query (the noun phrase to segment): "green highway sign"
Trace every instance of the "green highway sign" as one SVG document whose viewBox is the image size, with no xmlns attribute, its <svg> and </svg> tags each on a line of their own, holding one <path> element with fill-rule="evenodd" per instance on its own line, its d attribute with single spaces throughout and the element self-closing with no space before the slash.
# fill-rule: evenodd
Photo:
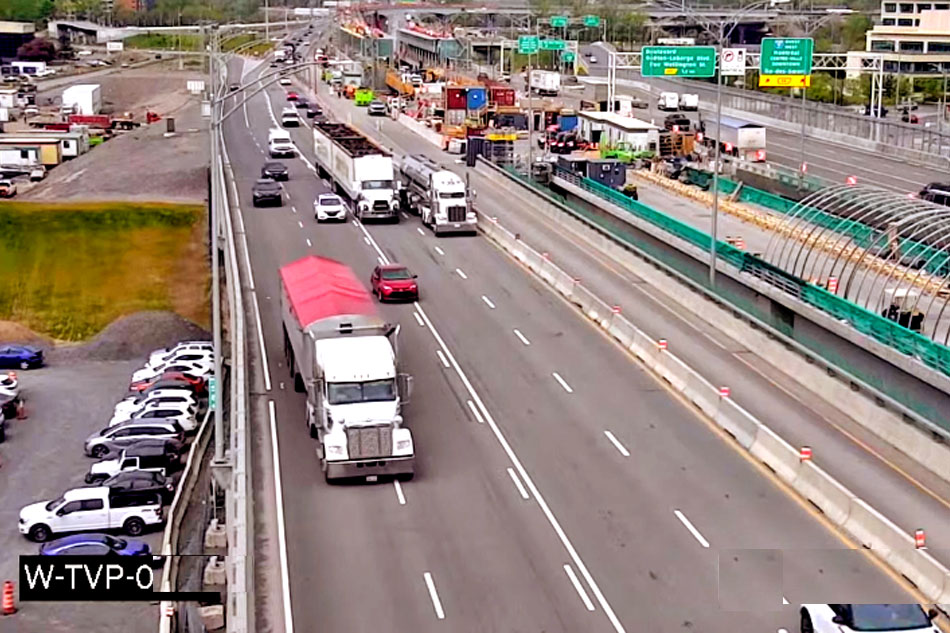
<svg viewBox="0 0 950 633">
<path fill-rule="evenodd" d="M 711 46 L 650 46 L 642 48 L 641 74 L 645 77 L 661 77 L 666 76 L 689 77 L 714 77 L 716 70 L 716 48 Z"/>
<path fill-rule="evenodd" d="M 540 48 L 543 50 L 559 51 L 565 49 L 565 41 L 558 39 L 547 39 L 540 41 Z"/>
<path fill-rule="evenodd" d="M 518 41 L 518 50 L 519 54 L 524 54 L 528 55 L 537 53 L 540 48 L 540 39 L 536 36 L 519 36 Z"/>
<path fill-rule="evenodd" d="M 569 51 L 562 53 L 562 60 L 566 63 L 571 63 L 575 60 L 575 56 L 574 52 Z"/>
<path fill-rule="evenodd" d="M 583 19 L 583 25 L 586 27 L 596 27 L 600 25 L 600 17 L 596 15 L 586 15 Z"/>
<path fill-rule="evenodd" d="M 550 19 L 550 26 L 556 28 L 564 28 L 568 26 L 568 16 L 552 16 Z"/>
<path fill-rule="evenodd" d="M 217 383 L 216 378 L 213 376 L 209 378 L 208 384 L 209 400 L 208 407 L 213 410 L 216 406 L 217 396 Z"/>
<path fill-rule="evenodd" d="M 813 38 L 763 38 L 761 46 L 760 75 L 810 75 L 812 70 L 813 46 Z"/>
</svg>

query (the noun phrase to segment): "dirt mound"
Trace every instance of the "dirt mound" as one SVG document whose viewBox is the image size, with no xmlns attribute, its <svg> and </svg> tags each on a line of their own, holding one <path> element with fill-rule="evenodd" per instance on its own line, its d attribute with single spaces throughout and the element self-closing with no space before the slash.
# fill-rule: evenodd
<svg viewBox="0 0 950 633">
<path fill-rule="evenodd" d="M 0 341 L 5 342 L 37 345 L 45 348 L 52 346 L 52 341 L 48 338 L 38 334 L 22 324 L 16 322 L 0 320 Z"/>
<path fill-rule="evenodd" d="M 122 317 L 114 321 L 87 343 L 54 349 L 52 355 L 59 361 L 70 360 L 131 360 L 147 357 L 152 350 L 172 345 L 183 340 L 210 340 L 211 334 L 191 322 L 174 313 L 165 311 L 145 311 Z"/>
</svg>

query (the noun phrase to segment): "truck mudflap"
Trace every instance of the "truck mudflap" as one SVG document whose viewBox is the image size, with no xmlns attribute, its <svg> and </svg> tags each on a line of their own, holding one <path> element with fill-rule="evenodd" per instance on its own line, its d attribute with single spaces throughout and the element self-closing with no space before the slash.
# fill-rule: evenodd
<svg viewBox="0 0 950 633">
<path fill-rule="evenodd" d="M 326 480 L 386 475 L 409 476 L 414 475 L 414 456 L 403 456 L 361 460 L 327 461 Z"/>
<path fill-rule="evenodd" d="M 473 222 L 446 222 L 448 223 L 434 224 L 432 228 L 436 235 L 455 234 L 477 234 L 477 223 Z"/>
</svg>

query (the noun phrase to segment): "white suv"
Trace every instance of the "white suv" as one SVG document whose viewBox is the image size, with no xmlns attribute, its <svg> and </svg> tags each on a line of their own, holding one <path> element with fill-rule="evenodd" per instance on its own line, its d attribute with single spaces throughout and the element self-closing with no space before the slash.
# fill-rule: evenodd
<svg viewBox="0 0 950 633">
<path fill-rule="evenodd" d="M 343 200 L 337 194 L 320 194 L 314 202 L 314 207 L 315 219 L 319 222 L 334 219 L 332 220 L 346 221 L 347 210 Z"/>
</svg>

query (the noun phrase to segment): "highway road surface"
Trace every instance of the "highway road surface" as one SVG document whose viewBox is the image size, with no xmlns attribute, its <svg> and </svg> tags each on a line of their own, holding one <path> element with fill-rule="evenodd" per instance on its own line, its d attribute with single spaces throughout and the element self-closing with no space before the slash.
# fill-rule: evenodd
<svg viewBox="0 0 950 633">
<path fill-rule="evenodd" d="M 926 183 L 947 181 L 946 167 L 939 165 L 930 166 L 911 163 L 901 159 L 828 142 L 809 136 L 806 145 L 806 161 L 809 175 L 818 177 L 833 183 L 843 183 L 850 176 L 856 176 L 859 183 L 872 184 L 905 193 L 918 193 Z M 767 133 L 767 158 L 769 162 L 797 170 L 801 163 L 801 135 L 768 128 Z M 656 109 L 656 97 L 636 88 L 619 86 L 617 92 L 621 94 L 633 94 L 648 100 L 651 106 L 645 116 L 636 116 L 653 121 L 662 127 L 666 113 Z M 593 53 L 598 61 L 594 64 L 588 64 L 591 76 L 606 78 L 608 57 L 606 49 L 600 43 L 587 47 L 582 47 L 582 54 Z M 654 78 L 644 78 L 635 70 L 620 78 L 651 83 L 656 91 L 667 89 L 678 92 L 684 92 L 683 86 Z M 712 111 L 701 113 L 707 122 L 707 126 L 715 124 L 715 104 L 703 99 L 700 108 Z M 688 113 L 695 121 L 698 117 L 696 113 Z M 820 137 L 821 131 L 814 131 Z"/>
<path fill-rule="evenodd" d="M 860 596 L 871 602 L 909 601 L 914 598 L 863 554 L 851 552 L 805 505 L 797 502 L 573 311 L 481 237 L 437 239 L 409 217 L 397 225 L 315 224 L 311 201 L 328 187 L 313 174 L 308 128 L 294 133 L 302 157 L 292 160 L 283 208 L 253 209 L 249 191 L 265 159 L 266 134 L 284 103 L 284 92 L 274 85 L 226 122 L 227 156 L 248 256 L 243 264 L 253 305 L 250 326 L 261 365 L 254 389 L 258 427 L 274 429 L 275 447 L 265 432 L 253 458 L 259 465 L 276 456 L 274 473 L 258 468 L 257 487 L 266 488 L 279 479 L 279 512 L 262 519 L 286 545 L 289 591 L 260 594 L 262 617 L 286 603 L 294 628 L 352 631 L 683 631 L 777 631 L 797 626 L 796 601 Z M 386 305 L 383 314 L 402 325 L 400 347 L 405 367 L 415 378 L 413 400 L 406 413 L 418 454 L 416 479 L 408 484 L 326 485 L 304 424 L 303 397 L 291 389 L 281 353 L 277 271 L 280 266 L 309 253 L 342 260 L 364 276 L 380 261 L 400 261 L 418 273 L 423 295 L 418 305 Z M 744 585 L 736 592 L 718 582 L 719 556 L 728 564 L 747 563 Z M 735 594 L 745 595 L 742 612 L 721 609 L 719 598 L 736 608 Z M 784 562 L 784 583 L 774 575 L 776 560 Z M 263 68 L 244 69 L 252 81 Z M 777 550 L 763 555 L 746 550 Z"/>
</svg>

